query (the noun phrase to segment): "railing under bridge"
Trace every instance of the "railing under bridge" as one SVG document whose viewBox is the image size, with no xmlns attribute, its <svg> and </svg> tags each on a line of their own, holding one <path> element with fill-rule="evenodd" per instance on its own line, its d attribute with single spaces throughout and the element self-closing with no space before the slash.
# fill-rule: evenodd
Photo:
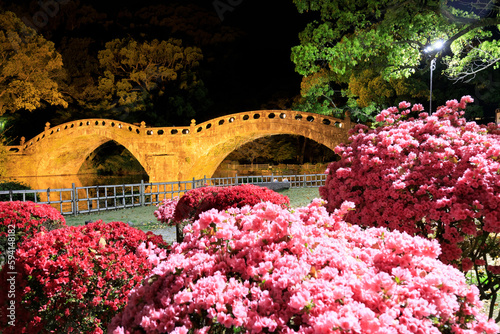
<svg viewBox="0 0 500 334">
<path fill-rule="evenodd" d="M 310 174 L 308 175 L 272 175 L 250 176 L 239 176 L 223 178 L 211 178 L 195 179 L 187 181 L 147 183 L 143 182 L 134 184 L 87 186 L 77 188 L 73 182 L 72 188 L 58 189 L 16 190 L 0 191 L 0 197 L 11 200 L 32 201 L 42 204 L 48 204 L 59 210 L 62 214 L 73 215 L 149 205 L 156 205 L 165 199 L 170 199 L 182 195 L 189 190 L 206 186 L 229 186 L 247 183 L 263 186 L 273 189 L 288 188 L 319 187 L 325 185 L 326 174 Z"/>
</svg>

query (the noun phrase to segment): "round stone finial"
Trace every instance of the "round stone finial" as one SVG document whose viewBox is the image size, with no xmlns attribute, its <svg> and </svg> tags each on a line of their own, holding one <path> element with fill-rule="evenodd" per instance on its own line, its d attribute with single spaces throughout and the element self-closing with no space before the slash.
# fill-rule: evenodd
<svg viewBox="0 0 500 334">
<path fill-rule="evenodd" d="M 194 126 L 196 125 L 196 120 L 194 119 L 191 120 L 191 125 Z"/>
<path fill-rule="evenodd" d="M 139 124 L 141 124 L 141 128 L 145 128 L 146 126 L 146 125 L 145 121 L 143 121 Z"/>
</svg>

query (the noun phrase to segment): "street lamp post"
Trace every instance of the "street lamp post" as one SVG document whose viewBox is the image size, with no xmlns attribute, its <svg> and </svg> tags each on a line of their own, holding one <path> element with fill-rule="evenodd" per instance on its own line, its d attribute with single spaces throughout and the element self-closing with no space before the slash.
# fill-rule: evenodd
<svg viewBox="0 0 500 334">
<path fill-rule="evenodd" d="M 431 45 L 425 48 L 424 51 L 426 53 L 433 53 L 430 65 L 430 91 L 429 114 L 432 114 L 432 95 L 433 71 L 435 70 L 436 66 L 436 60 L 435 53 L 441 49 L 442 49 L 444 43 L 442 40 L 438 40 Z"/>
<path fill-rule="evenodd" d="M 434 57 L 431 61 L 430 68 L 430 95 L 429 110 L 429 114 L 432 114 L 432 93 L 433 71 L 435 70 L 436 64 L 436 60 Z"/>
</svg>

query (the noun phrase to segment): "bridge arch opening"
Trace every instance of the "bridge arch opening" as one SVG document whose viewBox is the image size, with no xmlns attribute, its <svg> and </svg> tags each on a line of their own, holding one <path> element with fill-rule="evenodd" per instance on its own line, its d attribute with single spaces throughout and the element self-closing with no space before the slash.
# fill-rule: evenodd
<svg viewBox="0 0 500 334">
<path fill-rule="evenodd" d="M 145 169 L 132 153 L 127 148 L 112 139 L 99 146 L 86 157 L 78 172 L 79 175 L 84 174 L 92 174 L 100 176 L 118 176 L 128 180 L 127 182 L 137 181 L 140 182 L 140 180 L 148 181 L 149 177 Z"/>
<path fill-rule="evenodd" d="M 236 174 L 241 175 L 252 175 L 283 174 L 320 173 L 324 172 L 328 163 L 337 160 L 338 158 L 334 151 L 326 146 L 304 136 L 283 134 L 262 137 L 249 141 L 227 155 L 220 164 L 212 176 L 215 177 L 230 177 Z"/>
</svg>

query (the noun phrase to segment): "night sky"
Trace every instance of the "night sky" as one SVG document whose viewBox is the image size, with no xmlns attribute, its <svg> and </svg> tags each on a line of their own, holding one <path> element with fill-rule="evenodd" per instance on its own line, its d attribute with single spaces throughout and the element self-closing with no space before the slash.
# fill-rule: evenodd
<svg viewBox="0 0 500 334">
<path fill-rule="evenodd" d="M 255 101 L 250 100 L 240 105 L 241 111 L 257 107 L 259 103 L 264 103 L 274 95 L 279 96 L 287 95 L 291 96 L 299 94 L 301 77 L 294 71 L 294 66 L 290 59 L 291 47 L 299 44 L 298 34 L 304 28 L 306 23 L 298 13 L 292 1 L 288 0 L 273 1 L 271 6 L 269 1 L 260 0 L 256 1 L 245 1 L 231 12 L 226 12 L 222 24 L 233 25 L 242 29 L 247 35 L 245 44 L 238 50 L 244 62 L 242 74 L 235 83 L 221 83 L 221 92 L 225 91 L 240 95 L 238 91 L 247 92 L 248 98 L 254 97 Z"/>
<path fill-rule="evenodd" d="M 226 74 L 228 79 L 219 81 L 211 88 L 216 90 L 217 101 L 227 101 L 231 103 L 225 111 L 237 112 L 260 108 L 270 100 L 279 97 L 292 97 L 299 94 L 301 77 L 294 70 L 294 64 L 290 61 L 291 47 L 299 44 L 298 34 L 306 27 L 305 17 L 298 13 L 295 6 L 291 0 L 275 0 L 271 2 L 263 0 L 254 0 L 252 1 L 243 1 L 231 11 L 224 11 L 222 25 L 237 27 L 243 31 L 244 35 L 235 55 L 238 66 L 237 74 L 228 68 Z M 212 1 L 193 1 L 199 5 L 202 5 L 217 14 Z M 235 101 L 231 96 L 238 96 Z"/>
</svg>

